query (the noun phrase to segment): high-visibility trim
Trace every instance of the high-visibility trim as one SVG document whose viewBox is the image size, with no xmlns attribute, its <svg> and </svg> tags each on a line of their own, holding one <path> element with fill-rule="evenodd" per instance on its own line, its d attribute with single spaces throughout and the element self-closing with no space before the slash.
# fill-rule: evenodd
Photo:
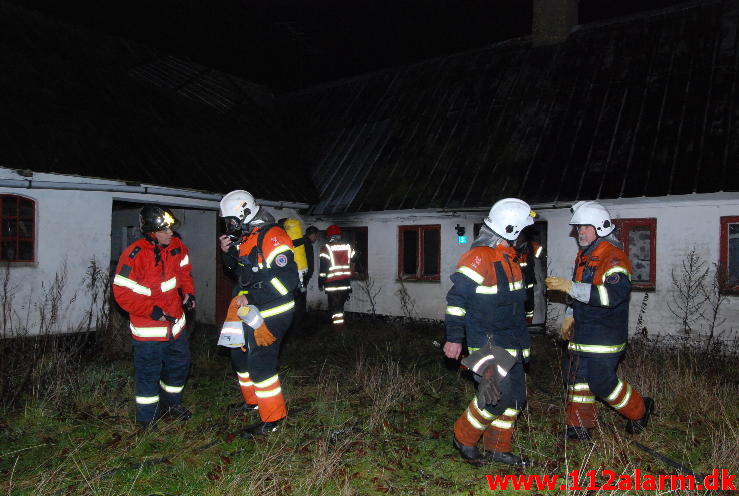
<svg viewBox="0 0 739 496">
<path fill-rule="evenodd" d="M 170 279 L 161 283 L 161 289 L 162 293 L 169 291 L 176 288 L 177 284 L 177 279 L 178 278 L 174 277 Z"/>
<path fill-rule="evenodd" d="M 455 316 L 459 316 L 461 317 L 466 315 L 466 309 L 460 307 L 452 306 L 447 306 L 446 313 L 447 314 Z"/>
<path fill-rule="evenodd" d="M 350 265 L 335 265 L 330 268 L 330 270 L 349 269 L 350 267 Z"/>
<path fill-rule="evenodd" d="M 237 370 L 237 376 L 241 378 L 245 378 L 245 379 L 250 377 L 250 376 L 249 372 L 238 372 Z"/>
<path fill-rule="evenodd" d="M 609 304 L 609 297 L 607 289 L 604 285 L 596 285 L 599 294 L 600 300 L 601 305 L 606 306 L 610 305 Z"/>
<path fill-rule="evenodd" d="M 522 355 L 524 358 L 528 358 L 530 355 L 530 348 L 526 348 L 522 350 Z"/>
<path fill-rule="evenodd" d="M 619 379 L 617 385 L 614 389 L 612 393 L 605 399 L 610 402 L 611 402 L 615 400 L 618 396 L 622 389 L 624 384 L 622 380 Z"/>
<path fill-rule="evenodd" d="M 520 281 L 516 281 L 509 283 L 509 290 L 512 291 L 523 289 L 523 282 L 521 279 Z"/>
<path fill-rule="evenodd" d="M 333 313 L 332 318 L 339 317 L 343 317 L 344 313 L 342 312 L 338 313 L 334 314 Z"/>
<path fill-rule="evenodd" d="M 622 401 L 616 405 L 614 405 L 614 408 L 618 410 L 619 409 L 623 408 L 628 402 L 630 398 L 632 393 L 632 389 L 630 385 L 628 383 L 626 392 Z"/>
<path fill-rule="evenodd" d="M 276 276 L 270 281 L 273 286 L 280 294 L 284 296 L 289 292 Z"/>
<path fill-rule="evenodd" d="M 527 262 L 521 262 L 519 263 L 520 267 L 527 267 L 528 263 L 527 265 Z"/>
<path fill-rule="evenodd" d="M 165 384 L 164 382 L 160 380 L 160 387 L 165 391 L 169 393 L 178 394 L 176 393 L 181 393 L 184 388 L 184 384 L 183 386 L 173 386 Z"/>
<path fill-rule="evenodd" d="M 482 424 L 473 416 L 468 407 L 466 411 L 466 415 L 467 419 L 472 426 L 476 429 L 482 431 L 486 429 L 486 426 Z"/>
<path fill-rule="evenodd" d="M 281 394 L 281 387 L 274 388 L 276 389 L 265 391 L 256 390 L 255 395 L 259 398 L 267 398 L 276 396 L 280 394 Z"/>
<path fill-rule="evenodd" d="M 528 290 L 529 289 L 534 287 L 534 285 L 535 284 L 531 283 L 526 286 Z"/>
<path fill-rule="evenodd" d="M 573 395 L 569 395 L 568 398 L 569 401 L 575 403 L 584 403 L 586 404 L 595 402 L 595 396 Z"/>
<path fill-rule="evenodd" d="M 319 277 L 326 277 L 327 274 L 325 273 L 319 273 Z"/>
<path fill-rule="evenodd" d="M 255 382 L 255 387 L 263 389 L 268 387 L 276 383 L 279 379 L 279 378 L 278 374 L 276 374 L 263 381 L 259 382 Z"/>
<path fill-rule="evenodd" d="M 147 296 L 151 296 L 151 290 L 147 287 L 139 284 L 132 280 L 120 275 L 121 274 L 116 274 L 113 281 L 114 285 L 125 287 L 136 293 L 141 294 Z"/>
<path fill-rule="evenodd" d="M 239 380 L 239 385 L 242 387 L 251 387 L 253 386 L 253 382 L 249 380 L 250 381 L 245 381 Z"/>
<path fill-rule="evenodd" d="M 514 421 L 512 420 L 504 420 L 496 419 L 490 424 L 494 427 L 496 427 L 500 429 L 510 429 L 513 427 Z"/>
<path fill-rule="evenodd" d="M 604 279 L 610 275 L 616 273 L 622 273 L 626 275 L 629 279 L 631 278 L 631 274 L 630 273 L 626 268 L 619 266 L 614 266 L 609 269 L 604 273 L 603 277 Z"/>
<path fill-rule="evenodd" d="M 268 267 L 270 267 L 272 262 L 276 256 L 282 253 L 293 250 L 288 246 L 286 245 L 280 245 L 273 250 L 265 260 L 267 268 Z"/>
<path fill-rule="evenodd" d="M 589 389 L 589 384 L 587 383 L 577 383 L 575 384 L 567 386 L 569 390 L 574 391 L 588 391 Z"/>
<path fill-rule="evenodd" d="M 293 300 L 289 302 L 260 312 L 263 318 L 267 318 L 276 315 L 286 312 L 294 308 L 295 304 Z"/>
<path fill-rule="evenodd" d="M 517 356 L 518 352 L 518 350 L 516 349 L 504 349 L 515 358 Z"/>
<path fill-rule="evenodd" d="M 498 287 L 497 285 L 489 286 L 479 285 L 475 288 L 475 292 L 479 294 L 497 294 L 498 292 Z"/>
<path fill-rule="evenodd" d="M 512 408 L 507 408 L 503 413 L 502 415 L 509 416 L 511 417 L 518 416 L 519 410 Z"/>
<path fill-rule="evenodd" d="M 342 319 L 334 320 L 331 322 L 334 324 L 339 324 L 344 322 L 344 321 L 343 317 Z"/>
<path fill-rule="evenodd" d="M 128 324 L 134 336 L 145 338 L 160 337 L 166 337 L 168 328 L 166 327 L 137 327 L 132 324 Z"/>
<path fill-rule="evenodd" d="M 600 353 L 604 354 L 611 353 L 616 353 L 624 350 L 627 343 L 623 343 L 618 345 L 601 345 L 585 344 L 581 344 L 570 342 L 567 349 L 574 351 L 593 353 Z"/>
<path fill-rule="evenodd" d="M 246 295 L 250 292 L 247 290 L 242 290 L 238 292 L 238 295 Z"/>
<path fill-rule="evenodd" d="M 331 260 L 331 258 L 329 254 L 324 253 L 320 253 L 320 257 L 323 257 L 329 260 Z"/>
<path fill-rule="evenodd" d="M 534 254 L 535 258 L 539 258 L 540 254 L 541 255 L 543 248 L 542 246 L 539 246 Z"/>
<path fill-rule="evenodd" d="M 480 409 L 478 405 L 477 406 L 477 402 L 476 398 L 473 398 L 473 399 L 470 404 L 471 404 L 477 413 L 484 418 L 489 420 L 493 418 L 495 415 L 491 413 L 484 409 Z"/>
<path fill-rule="evenodd" d="M 464 266 L 460 266 L 456 271 L 466 276 L 475 282 L 480 286 L 484 280 L 484 276 L 483 276 L 472 269 L 468 267 Z"/>
<path fill-rule="evenodd" d="M 179 264 L 181 268 L 182 267 L 188 264 L 189 264 L 189 255 L 185 255 Z"/>
<path fill-rule="evenodd" d="M 327 279 L 330 279 L 346 275 L 352 275 L 352 272 L 348 271 L 340 271 L 338 272 L 331 272 L 327 275 Z"/>
<path fill-rule="evenodd" d="M 345 286 L 325 287 L 325 291 L 328 292 L 339 291 L 343 291 L 351 289 L 351 288 L 352 287 L 349 285 Z"/>
<path fill-rule="evenodd" d="M 135 399 L 137 404 L 146 405 L 154 404 L 159 402 L 159 396 L 157 395 L 155 396 L 136 396 Z"/>
<path fill-rule="evenodd" d="M 173 336 L 177 336 L 185 326 L 185 317 L 183 313 L 182 317 L 177 320 L 172 327 L 172 334 Z"/>
</svg>

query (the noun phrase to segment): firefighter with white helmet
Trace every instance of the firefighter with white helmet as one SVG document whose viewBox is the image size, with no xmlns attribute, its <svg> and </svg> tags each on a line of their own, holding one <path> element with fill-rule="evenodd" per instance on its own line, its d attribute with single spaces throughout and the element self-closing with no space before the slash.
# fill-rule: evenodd
<svg viewBox="0 0 739 496">
<path fill-rule="evenodd" d="M 220 204 L 220 215 L 226 223 L 226 234 L 219 237 L 225 267 L 235 275 L 238 281 L 223 327 L 222 335 L 239 331 L 243 332 L 243 346 L 231 347 L 231 359 L 237 374 L 244 402 L 239 409 L 259 412 L 261 422 L 251 425 L 242 434 L 243 438 L 273 433 L 287 413 L 277 369 L 279 349 L 283 338 L 291 323 L 295 304 L 293 294 L 298 285 L 298 272 L 293 257 L 291 238 L 275 221 L 274 217 L 257 203 L 249 192 L 237 189 L 224 196 Z"/>
<path fill-rule="evenodd" d="M 533 224 L 535 214 L 527 203 L 519 199 L 507 198 L 494 204 L 470 250 L 462 256 L 451 279 L 454 285 L 447 294 L 445 356 L 454 359 L 459 358 L 465 340 L 470 354 L 486 346 L 490 349 L 503 348 L 506 359 L 515 362 L 498 383 L 500 398 L 496 403 L 480 404 L 479 398 L 488 396 L 478 394 L 455 422 L 453 443 L 463 458 L 480 462 L 494 462 L 523 467 L 528 463 L 524 458 L 511 452 L 513 430 L 516 419 L 526 402 L 524 367 L 530 352 L 530 341 L 527 329 L 524 304 L 526 296 L 521 269 L 516 260 L 516 252 L 511 246 L 523 229 Z M 475 370 L 475 377 L 478 381 L 490 374 L 482 370 Z M 485 454 L 480 453 L 477 444 L 482 437 Z M 489 367 L 499 363 L 491 359 Z"/>
<path fill-rule="evenodd" d="M 549 277 L 544 280 L 548 290 L 566 292 L 571 303 L 566 310 L 560 333 L 562 338 L 569 342 L 565 374 L 568 390 L 565 436 L 570 439 L 590 439 L 590 432 L 597 422 L 595 398 L 600 398 L 628 419 L 626 429 L 629 434 L 638 434 L 646 427 L 655 405 L 651 398 L 643 398 L 633 386 L 618 378 L 616 373 L 619 361 L 625 351 L 628 334 L 628 317 L 632 267 L 621 243 L 615 235 L 615 226 L 608 210 L 596 201 L 581 201 L 573 205 L 570 225 L 576 226 L 579 249 L 576 259 L 573 278 Z"/>
</svg>

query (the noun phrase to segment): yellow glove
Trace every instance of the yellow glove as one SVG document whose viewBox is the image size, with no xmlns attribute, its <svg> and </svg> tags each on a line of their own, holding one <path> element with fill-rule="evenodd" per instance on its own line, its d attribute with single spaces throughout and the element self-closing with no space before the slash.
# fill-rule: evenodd
<svg viewBox="0 0 739 496">
<path fill-rule="evenodd" d="M 555 291 L 560 291 L 569 294 L 572 288 L 572 281 L 564 278 L 558 277 L 547 277 L 545 280 L 545 284 L 548 289 Z"/>
<path fill-rule="evenodd" d="M 565 316 L 560 329 L 560 336 L 563 340 L 568 341 L 572 338 L 572 332 L 574 324 L 574 317 L 570 316 Z"/>
<path fill-rule="evenodd" d="M 276 341 L 276 339 L 266 326 L 266 324 L 262 324 L 260 327 L 254 330 L 254 338 L 257 345 L 261 347 L 270 345 Z"/>
</svg>

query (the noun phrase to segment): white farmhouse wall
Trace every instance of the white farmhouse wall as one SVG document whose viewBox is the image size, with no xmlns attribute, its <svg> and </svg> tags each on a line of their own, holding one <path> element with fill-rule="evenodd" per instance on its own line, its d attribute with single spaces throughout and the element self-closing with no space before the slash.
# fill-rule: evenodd
<svg viewBox="0 0 739 496">
<path fill-rule="evenodd" d="M 715 194 L 711 195 L 695 195 L 642 199 L 602 201 L 614 218 L 657 218 L 656 235 L 656 290 L 648 293 L 646 309 L 642 316 L 642 324 L 650 333 L 673 334 L 679 327 L 677 320 L 667 307 L 673 296 L 672 269 L 679 270 L 685 256 L 693 247 L 710 268 L 719 261 L 719 238 L 720 216 L 739 215 L 739 194 Z M 568 208 L 543 209 L 538 210 L 548 223 L 549 275 L 571 276 L 577 251 L 576 240 L 570 236 L 571 228 L 568 224 L 571 215 Z M 739 297 L 729 297 L 722 307 L 723 330 L 739 330 Z M 630 313 L 630 330 L 634 330 L 646 292 L 635 290 L 631 294 Z"/>
<path fill-rule="evenodd" d="M 393 211 L 307 219 L 322 230 L 332 223 L 349 227 L 367 226 L 368 230 L 368 259 L 369 273 L 375 284 L 375 290 L 381 290 L 376 299 L 377 314 L 404 316 L 397 293 L 401 286 L 397 279 L 398 249 L 398 225 L 441 224 L 441 276 L 439 282 L 405 282 L 405 286 L 415 302 L 415 311 L 419 317 L 440 320 L 444 318 L 445 296 L 451 285 L 450 277 L 460 256 L 471 246 L 474 223 L 481 222 L 486 212 Z M 651 333 L 673 333 L 677 328 L 677 321 L 666 306 L 673 293 L 671 274 L 672 267 L 679 267 L 686 253 L 694 247 L 709 266 L 719 261 L 719 228 L 721 216 L 739 215 L 739 193 L 722 193 L 707 195 L 673 196 L 664 198 L 603 201 L 615 218 L 657 218 L 656 249 L 656 290 L 649 292 L 646 310 L 642 316 L 642 324 Z M 568 205 L 561 207 L 533 206 L 547 224 L 547 245 L 548 267 L 545 271 L 552 275 L 571 276 L 578 247 L 568 225 L 571 214 Z M 723 306 L 721 316 L 724 320 L 723 330 L 739 330 L 739 297 L 729 297 Z M 369 305 L 360 288 L 361 282 L 354 280 L 352 297 L 345 308 L 350 311 L 365 313 L 369 311 Z M 314 308 L 326 309 L 326 295 L 317 291 L 316 277 L 309 286 L 308 304 Z M 634 330 L 645 292 L 635 290 L 632 294 L 630 306 L 630 328 Z M 468 237 L 468 244 L 458 245 L 454 227 L 458 224 L 465 226 Z M 550 317 L 555 317 L 552 325 L 557 325 L 563 306 L 552 304 Z M 321 244 L 316 243 L 316 255 Z"/>
</svg>

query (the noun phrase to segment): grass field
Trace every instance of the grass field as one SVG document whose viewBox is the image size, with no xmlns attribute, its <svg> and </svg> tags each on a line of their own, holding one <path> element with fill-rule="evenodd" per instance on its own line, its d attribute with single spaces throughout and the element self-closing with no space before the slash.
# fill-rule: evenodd
<svg viewBox="0 0 739 496">
<path fill-rule="evenodd" d="M 195 414 L 189 422 L 161 421 L 156 432 L 139 433 L 133 421 L 132 366 L 129 359 L 104 363 L 88 362 L 74 370 L 77 377 L 43 385 L 44 394 L 29 393 L 22 407 L 3 410 L 0 422 L 0 493 L 4 495 L 46 495 L 79 494 L 110 495 L 232 495 L 511 494 L 553 494 L 545 491 L 489 491 L 485 474 L 520 473 L 499 465 L 475 466 L 463 461 L 451 446 L 451 426 L 474 394 L 473 382 L 453 363 L 446 362 L 432 341 L 443 342 L 443 327 L 433 325 L 354 320 L 348 333 L 338 336 L 323 324 L 309 337 L 291 337 L 284 345 L 280 373 L 290 413 L 283 429 L 267 438 L 246 440 L 236 435 L 257 416 L 229 413 L 228 407 L 240 398 L 227 355 L 215 348 L 216 330 L 200 328 L 193 336 L 193 368 L 185 392 L 185 403 Z M 637 441 L 701 475 L 722 467 L 739 474 L 739 378 L 736 349 L 701 353 L 681 349 L 666 351 L 651 340 L 633 343 L 621 368 L 621 375 L 656 400 L 657 411 L 648 430 Z M 513 450 L 528 455 L 534 463 L 521 474 L 564 474 L 573 470 L 610 469 L 618 473 L 678 473 L 677 469 L 641 450 L 623 430 L 624 419 L 601 405 L 600 426 L 592 443 L 566 443 L 558 437 L 563 425 L 564 396 L 560 368 L 562 348 L 554 339 L 536 336 L 528 378 L 529 405 L 517 424 Z M 568 494 L 636 494 L 632 491 L 588 492 L 582 489 Z M 697 491 L 676 491 L 680 494 L 702 494 Z"/>
</svg>

